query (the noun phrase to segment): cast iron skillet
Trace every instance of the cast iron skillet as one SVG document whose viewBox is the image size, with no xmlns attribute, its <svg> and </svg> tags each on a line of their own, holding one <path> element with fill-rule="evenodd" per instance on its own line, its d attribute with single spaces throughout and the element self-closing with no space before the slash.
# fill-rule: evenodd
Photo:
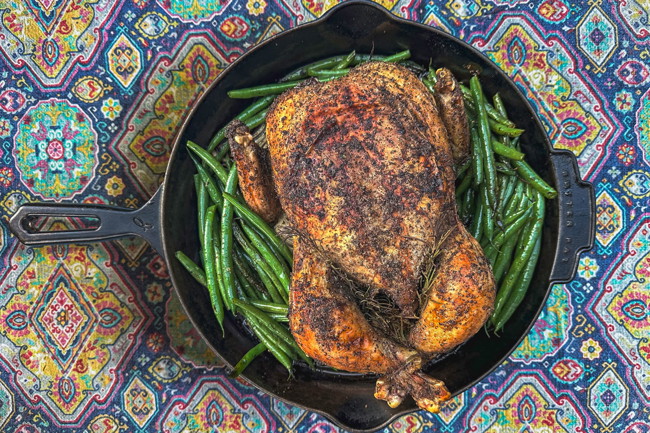
<svg viewBox="0 0 650 433">
<path fill-rule="evenodd" d="M 84 242 L 134 235 L 143 236 L 166 260 L 171 278 L 189 317 L 208 344 L 232 367 L 255 343 L 235 319 L 227 317 L 223 339 L 213 317 L 206 291 L 194 282 L 174 258 L 174 251 L 181 250 L 198 260 L 195 200 L 192 175 L 194 171 L 185 146 L 188 139 L 205 146 L 215 132 L 250 102 L 231 100 L 226 96 L 227 90 L 275 81 L 300 65 L 328 56 L 350 52 L 388 54 L 409 48 L 415 61 L 425 65 L 432 59 L 433 66 L 447 66 L 462 80 L 468 80 L 471 71 L 478 71 L 488 95 L 499 90 L 514 122 L 527 130 L 521 141 L 529 162 L 559 193 L 558 199 L 549 202 L 543 234 L 542 255 L 527 296 L 499 338 L 481 333 L 441 360 L 428 367 L 428 373 L 444 381 L 454 395 L 464 391 L 489 373 L 509 355 L 527 333 L 543 306 L 552 283 L 569 281 L 574 273 L 579 252 L 592 247 L 594 228 L 594 207 L 593 188 L 580 180 L 574 156 L 569 152 L 553 151 L 543 128 L 533 109 L 512 82 L 489 60 L 470 46 L 447 34 L 423 25 L 397 18 L 384 9 L 370 2 L 350 1 L 336 7 L 319 19 L 280 34 L 258 45 L 229 66 L 217 79 L 190 113 L 174 146 L 163 184 L 146 205 L 135 211 L 101 206 L 45 204 L 26 204 L 11 218 L 10 227 L 22 242 L 33 245 L 67 242 Z M 398 416 L 416 409 L 412 399 L 393 410 L 373 397 L 374 381 L 373 377 L 323 370 L 313 371 L 298 365 L 294 379 L 288 379 L 286 370 L 266 353 L 245 371 L 243 376 L 261 390 L 285 401 L 321 413 L 346 429 L 364 431 L 380 428 Z M 27 223 L 33 215 L 68 216 L 94 216 L 102 220 L 97 230 L 39 233 Z"/>
</svg>

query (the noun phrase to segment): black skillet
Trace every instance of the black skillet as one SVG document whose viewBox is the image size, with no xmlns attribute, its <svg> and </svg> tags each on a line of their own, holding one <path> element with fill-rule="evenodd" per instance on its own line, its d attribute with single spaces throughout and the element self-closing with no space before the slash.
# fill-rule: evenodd
<svg viewBox="0 0 650 433">
<path fill-rule="evenodd" d="M 513 83 L 489 60 L 472 47 L 441 31 L 396 17 L 374 3 L 350 0 L 334 8 L 320 19 L 279 34 L 255 47 L 232 64 L 221 74 L 190 113 L 174 145 L 163 184 L 147 204 L 137 211 L 89 205 L 29 204 L 20 208 L 10 221 L 10 228 L 22 242 L 32 245 L 103 240 L 129 235 L 143 236 L 166 260 L 171 278 L 189 317 L 208 344 L 231 366 L 255 343 L 231 316 L 225 321 L 225 335 L 223 339 L 214 319 L 206 293 L 174 259 L 174 251 L 181 250 L 198 259 L 195 200 L 192 175 L 194 171 L 185 146 L 188 139 L 205 146 L 216 131 L 249 103 L 230 99 L 226 95 L 227 90 L 275 81 L 300 65 L 322 58 L 355 50 L 360 53 L 390 54 L 409 48 L 415 61 L 424 65 L 447 66 L 462 80 L 467 80 L 472 72 L 478 72 L 487 94 L 499 91 L 515 123 L 527 130 L 521 142 L 529 164 L 560 192 L 558 199 L 549 202 L 543 234 L 542 255 L 526 298 L 499 338 L 481 332 L 454 352 L 427 368 L 430 374 L 444 381 L 454 395 L 464 391 L 489 373 L 509 355 L 527 333 L 544 304 L 552 284 L 569 281 L 573 277 L 579 252 L 592 247 L 594 232 L 594 207 L 593 188 L 580 180 L 574 156 L 570 152 L 554 151 L 534 110 Z M 243 376 L 261 390 L 285 401 L 322 414 L 346 429 L 360 431 L 374 430 L 384 426 L 396 417 L 417 409 L 410 399 L 394 410 L 373 398 L 374 378 L 325 370 L 313 371 L 298 365 L 294 379 L 288 379 L 286 370 L 269 355 L 264 355 L 246 370 Z M 96 230 L 40 233 L 30 228 L 28 221 L 34 215 L 57 216 L 95 216 L 101 220 Z"/>
</svg>

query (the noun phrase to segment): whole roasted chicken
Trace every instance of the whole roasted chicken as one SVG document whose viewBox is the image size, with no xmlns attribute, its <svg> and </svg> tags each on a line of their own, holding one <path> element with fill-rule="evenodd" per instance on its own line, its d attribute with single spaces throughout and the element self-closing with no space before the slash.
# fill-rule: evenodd
<svg viewBox="0 0 650 433">
<path fill-rule="evenodd" d="M 382 62 L 370 62 L 354 68 L 347 76 L 327 82 L 311 80 L 279 96 L 268 113 L 266 131 L 268 153 L 257 146 L 244 124 L 232 124 L 229 135 L 233 157 L 237 163 L 242 190 L 249 205 L 271 222 L 283 211 L 294 233 L 294 264 L 290 296 L 290 328 L 298 344 L 311 357 L 340 370 L 379 374 L 375 396 L 395 408 L 409 394 L 421 408 L 435 412 L 450 395 L 443 382 L 420 371 L 427 359 L 450 350 L 477 333 L 492 311 L 495 286 L 490 268 L 481 248 L 457 218 L 454 193 L 454 162 L 468 155 L 467 125 L 458 85 L 449 71 L 441 69 L 435 98 L 413 73 L 401 66 Z M 402 316 L 415 322 L 404 339 L 396 339 L 370 324 L 351 288 L 351 284 L 369 288 L 370 293 L 385 293 L 394 303 Z M 426 286 L 421 288 L 424 270 L 434 268 Z"/>
</svg>

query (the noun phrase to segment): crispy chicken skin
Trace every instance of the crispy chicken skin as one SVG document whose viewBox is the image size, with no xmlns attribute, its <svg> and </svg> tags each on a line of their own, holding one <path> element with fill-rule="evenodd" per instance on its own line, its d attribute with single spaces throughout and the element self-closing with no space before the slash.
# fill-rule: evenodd
<svg viewBox="0 0 650 433">
<path fill-rule="evenodd" d="M 282 207 L 296 230 L 314 243 L 316 247 L 358 281 L 388 294 L 402 310 L 404 316 L 414 316 L 418 306 L 418 286 L 421 272 L 440 224 L 438 216 L 445 218 L 454 212 L 454 175 L 448 137 L 433 98 L 416 76 L 397 65 L 375 62 L 354 68 L 348 76 L 328 82 L 309 81 L 277 98 L 267 117 L 267 134 L 275 184 Z"/>
<path fill-rule="evenodd" d="M 436 259 L 436 271 L 429 287 L 425 287 L 426 298 L 417 322 L 410 332 L 409 341 L 413 347 L 423 353 L 436 354 L 448 352 L 474 335 L 488 319 L 493 309 L 495 294 L 495 284 L 489 264 L 479 244 L 467 231 L 460 221 L 456 227 L 451 228 L 449 234 L 442 239 Z"/>
<path fill-rule="evenodd" d="M 341 275 L 315 250 L 305 240 L 297 239 L 294 243 L 294 265 L 290 297 L 290 327 L 297 342 L 310 357 L 321 360 L 334 368 L 361 373 L 386 373 L 396 370 L 418 354 L 415 350 L 406 348 L 379 334 L 366 320 L 348 290 L 345 289 L 348 285 Z"/>
<path fill-rule="evenodd" d="M 323 83 L 312 79 L 278 97 L 268 112 L 266 129 L 275 186 L 283 211 L 295 232 L 289 318 L 291 331 L 299 345 L 309 356 L 335 368 L 356 372 L 381 374 L 374 395 L 394 408 L 409 394 L 421 408 L 435 412 L 450 395 L 442 382 L 424 374 L 419 368 L 433 355 L 452 349 L 474 335 L 490 315 L 495 294 L 493 276 L 480 247 L 459 221 L 454 202 L 454 156 L 463 157 L 469 147 L 452 152 L 452 147 L 457 146 L 444 122 L 459 118 L 451 98 L 442 98 L 441 107 L 450 115 L 442 115 L 433 96 L 413 74 L 399 65 L 371 61 L 352 70 L 346 77 Z M 391 297 L 405 316 L 418 319 L 402 345 L 369 324 L 349 288 L 349 278 Z M 433 262 L 435 272 L 429 285 L 420 293 L 421 276 L 427 265 Z"/>
<path fill-rule="evenodd" d="M 236 163 L 241 191 L 248 205 L 267 222 L 272 223 L 278 219 L 282 211 L 281 207 L 273 186 L 268 150 L 260 147 L 255 141 L 248 127 L 239 120 L 233 120 L 227 130 L 227 134 L 232 156 Z"/>
<path fill-rule="evenodd" d="M 459 164 L 469 156 L 470 144 L 470 135 L 466 112 L 464 108 L 464 101 L 461 89 L 459 84 L 450 70 L 446 68 L 440 68 L 436 70 L 437 81 L 434 86 L 435 90 L 434 96 L 439 108 L 440 114 L 445 125 L 451 144 L 451 149 L 455 164 Z"/>
</svg>

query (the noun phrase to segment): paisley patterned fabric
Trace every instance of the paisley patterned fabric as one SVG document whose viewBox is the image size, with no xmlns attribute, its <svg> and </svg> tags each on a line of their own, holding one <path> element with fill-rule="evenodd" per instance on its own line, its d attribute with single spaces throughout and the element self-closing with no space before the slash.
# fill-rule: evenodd
<svg viewBox="0 0 650 433">
<path fill-rule="evenodd" d="M 339 432 L 339 428 L 323 417 L 263 395 L 242 380 L 233 381 L 187 321 L 169 281 L 163 261 L 145 242 L 130 237 L 107 243 L 35 248 L 22 246 L 8 232 L 7 221 L 23 202 L 40 201 L 111 204 L 131 208 L 140 207 L 160 183 L 170 152 L 170 144 L 189 108 L 227 65 L 260 40 L 324 14 L 338 0 L 23 0 L 4 0 L 0 2 L 0 431 L 15 432 Z M 536 109 L 555 147 L 575 153 L 582 177 L 595 185 L 596 233 L 594 249 L 581 255 L 574 281 L 555 286 L 540 317 L 512 356 L 483 380 L 445 405 L 438 416 L 418 411 L 395 420 L 384 432 L 650 432 L 650 157 L 650 5 L 644 0 L 444 0 L 383 0 L 379 2 L 394 13 L 453 33 L 485 53 L 511 77 Z M 66 229 L 80 221 L 48 222 L 52 229 Z"/>
</svg>

